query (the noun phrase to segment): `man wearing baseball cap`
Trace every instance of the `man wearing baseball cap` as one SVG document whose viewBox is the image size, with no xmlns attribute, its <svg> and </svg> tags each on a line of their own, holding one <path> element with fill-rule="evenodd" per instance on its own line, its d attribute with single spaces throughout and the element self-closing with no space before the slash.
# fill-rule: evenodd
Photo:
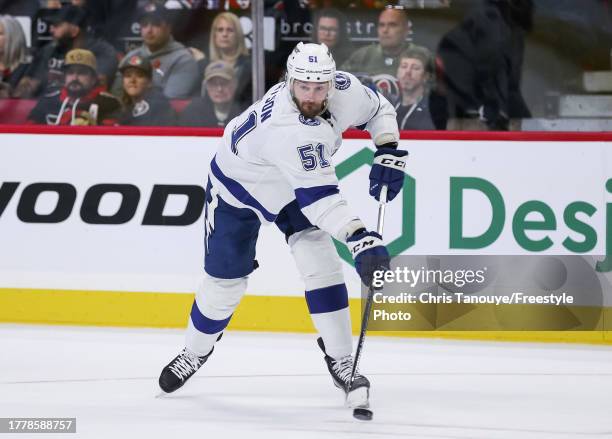
<svg viewBox="0 0 612 439">
<path fill-rule="evenodd" d="M 97 61 L 95 56 L 91 51 L 83 49 L 73 49 L 67 53 L 63 67 L 64 79 L 64 85 L 59 93 L 41 98 L 30 114 L 27 120 L 32 123 L 52 125 L 115 125 L 117 114 L 120 109 L 120 103 L 118 99 L 104 91 L 104 87 L 99 85 L 97 71 Z"/>
<path fill-rule="evenodd" d="M 237 81 L 234 68 L 228 63 L 224 61 L 216 61 L 211 63 L 206 67 L 203 84 L 201 98 L 195 98 L 181 114 L 181 125 L 188 126 L 200 126 L 223 127 L 233 118 L 245 110 L 236 102 L 235 97 L 237 86 Z"/>
<path fill-rule="evenodd" d="M 143 40 L 142 46 L 129 52 L 126 56 L 128 59 L 135 55 L 150 59 L 152 66 L 152 78 L 155 85 L 162 89 L 165 96 L 171 99 L 188 98 L 196 94 L 200 75 L 197 62 L 189 49 L 182 44 L 174 40 L 172 33 L 172 26 L 166 10 L 160 6 L 151 4 L 141 11 L 139 16 L 140 34 Z M 121 81 L 118 77 L 112 90 L 117 90 Z"/>
<path fill-rule="evenodd" d="M 63 67 L 67 53 L 74 49 L 86 49 L 92 52 L 97 60 L 97 72 L 100 85 L 109 85 L 113 79 L 117 66 L 117 54 L 112 45 L 102 39 L 96 38 L 89 34 L 86 29 L 86 13 L 82 8 L 71 5 L 65 5 L 50 19 L 50 29 L 53 40 L 44 46 L 35 56 L 31 65 L 26 74 L 17 87 L 17 97 L 29 98 L 41 95 L 50 95 L 58 93 L 63 84 Z"/>
<path fill-rule="evenodd" d="M 158 87 L 153 84 L 152 75 L 153 75 L 151 63 L 148 59 L 138 54 L 124 57 L 119 66 L 122 79 L 122 86 L 121 99 L 124 109 L 119 118 L 118 125 L 143 126 L 167 126 L 176 124 L 176 114 L 169 101 Z"/>
</svg>

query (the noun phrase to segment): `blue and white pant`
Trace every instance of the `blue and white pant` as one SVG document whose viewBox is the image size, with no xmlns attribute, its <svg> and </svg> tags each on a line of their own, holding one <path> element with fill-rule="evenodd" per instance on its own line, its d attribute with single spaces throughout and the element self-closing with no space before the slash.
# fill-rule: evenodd
<svg viewBox="0 0 612 439">
<path fill-rule="evenodd" d="M 205 217 L 205 242 L 204 275 L 196 293 L 196 297 L 191 311 L 185 345 L 200 356 L 209 353 L 219 335 L 228 324 L 235 309 L 246 291 L 248 275 L 256 268 L 255 249 L 261 222 L 251 209 L 231 206 L 215 193 L 209 180 L 206 192 Z M 285 235 L 298 269 L 305 284 L 307 303 L 314 325 L 325 342 L 327 353 L 336 359 L 351 354 L 352 343 L 347 291 L 344 281 L 341 262 L 330 235 L 312 225 L 303 214 L 295 200 L 282 209 L 274 222 Z"/>
</svg>

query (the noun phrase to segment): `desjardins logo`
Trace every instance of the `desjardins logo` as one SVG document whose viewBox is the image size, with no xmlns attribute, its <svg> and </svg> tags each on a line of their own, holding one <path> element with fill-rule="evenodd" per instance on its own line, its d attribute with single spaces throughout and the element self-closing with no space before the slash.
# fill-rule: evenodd
<svg viewBox="0 0 612 439">
<path fill-rule="evenodd" d="M 486 248 L 495 243 L 502 233 L 507 220 L 504 199 L 499 189 L 491 182 L 485 179 L 476 177 L 450 177 L 449 222 L 449 249 L 477 250 Z M 538 253 L 549 249 L 555 244 L 548 235 L 536 240 L 528 237 L 526 232 L 532 230 L 557 231 L 558 219 L 553 209 L 542 200 L 530 200 L 521 204 L 512 216 L 510 223 L 514 239 L 519 246 L 530 253 Z M 586 201 L 575 201 L 567 205 L 560 216 L 566 227 L 581 238 L 575 239 L 570 236 L 564 238 L 561 245 L 571 253 L 582 254 L 590 252 L 595 248 L 598 240 L 598 232 L 582 217 L 592 218 L 598 208 Z M 401 235 L 389 242 L 387 247 L 391 255 L 401 254 L 415 244 L 416 234 L 416 180 L 407 174 L 399 199 L 402 204 Z M 492 217 L 488 228 L 479 236 L 464 236 L 463 230 L 464 208 L 464 195 L 465 191 L 478 191 L 487 198 L 492 210 Z M 368 148 L 364 148 L 336 166 L 336 173 L 339 180 L 343 179 L 363 166 L 370 166 L 373 159 L 373 151 Z M 600 272 L 612 271 L 612 203 L 607 203 L 605 215 L 606 259 L 597 263 L 596 270 Z M 345 245 L 335 241 L 338 253 L 348 264 L 353 264 L 352 258 Z M 604 185 L 608 193 L 612 193 L 612 178 Z M 534 220 L 526 219 L 533 212 L 539 214 L 542 219 Z"/>
</svg>

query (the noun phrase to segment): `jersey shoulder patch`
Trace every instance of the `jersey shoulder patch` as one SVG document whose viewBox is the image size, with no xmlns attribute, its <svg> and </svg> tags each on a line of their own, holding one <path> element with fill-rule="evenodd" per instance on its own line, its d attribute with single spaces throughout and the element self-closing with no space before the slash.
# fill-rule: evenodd
<svg viewBox="0 0 612 439">
<path fill-rule="evenodd" d="M 299 114 L 298 118 L 301 123 L 308 126 L 317 126 L 321 124 L 321 123 L 318 119 L 314 118 L 307 118 L 301 114 Z"/>
<path fill-rule="evenodd" d="M 339 90 L 345 90 L 349 88 L 351 84 L 351 80 L 350 80 L 349 76 L 343 73 L 337 72 L 335 75 L 335 88 Z"/>
</svg>

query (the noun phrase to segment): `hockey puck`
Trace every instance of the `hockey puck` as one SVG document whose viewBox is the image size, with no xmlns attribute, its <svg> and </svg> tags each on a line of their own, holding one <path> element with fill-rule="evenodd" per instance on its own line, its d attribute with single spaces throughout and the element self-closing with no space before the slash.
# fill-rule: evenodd
<svg viewBox="0 0 612 439">
<path fill-rule="evenodd" d="M 373 419 L 373 413 L 371 410 L 364 408 L 355 408 L 353 411 L 353 417 L 357 419 L 363 421 L 369 421 Z"/>
</svg>

